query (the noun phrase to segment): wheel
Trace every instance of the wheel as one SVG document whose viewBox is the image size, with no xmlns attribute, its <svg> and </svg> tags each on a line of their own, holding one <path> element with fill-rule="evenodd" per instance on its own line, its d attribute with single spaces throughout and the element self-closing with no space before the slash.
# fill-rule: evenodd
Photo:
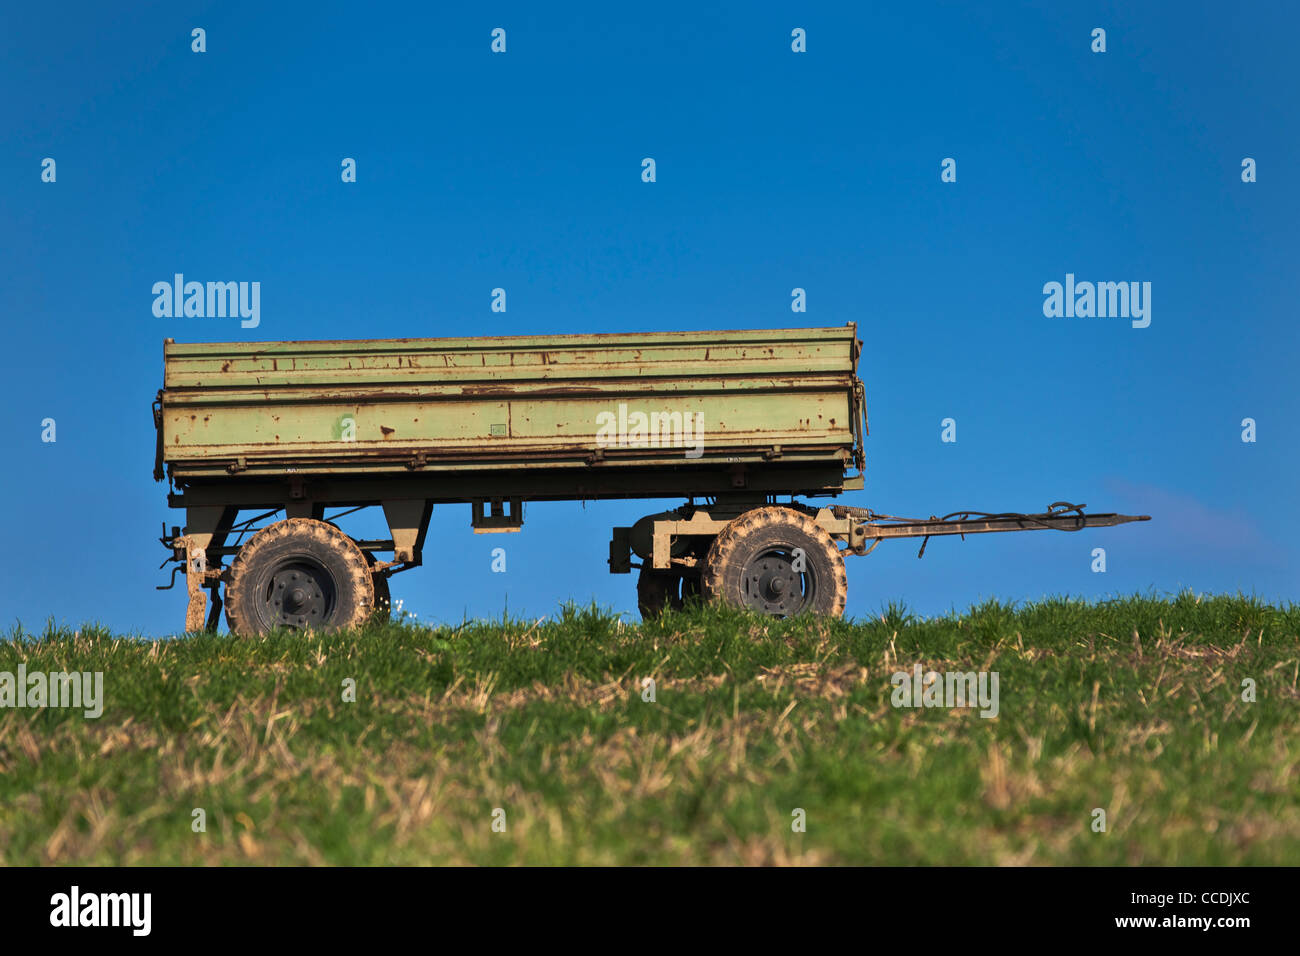
<svg viewBox="0 0 1300 956">
<path fill-rule="evenodd" d="M 657 617 L 667 609 L 681 610 L 686 599 L 700 594 L 699 576 L 693 575 L 684 575 L 676 571 L 657 570 L 643 566 L 637 582 L 638 606 L 644 620 Z"/>
<path fill-rule="evenodd" d="M 705 559 L 701 585 L 705 600 L 751 608 L 780 619 L 808 613 L 838 617 L 843 615 L 847 596 L 847 579 L 842 555 L 830 534 L 805 513 L 785 507 L 769 506 L 749 510 L 729 523 L 712 543 Z"/>
<path fill-rule="evenodd" d="M 261 529 L 241 548 L 232 564 L 226 591 L 226 613 L 231 632 L 247 635 L 264 633 L 274 627 L 301 629 L 332 630 L 357 626 L 367 621 L 375 606 L 374 586 L 367 558 L 355 542 L 333 525 L 310 518 L 290 518 Z"/>
</svg>

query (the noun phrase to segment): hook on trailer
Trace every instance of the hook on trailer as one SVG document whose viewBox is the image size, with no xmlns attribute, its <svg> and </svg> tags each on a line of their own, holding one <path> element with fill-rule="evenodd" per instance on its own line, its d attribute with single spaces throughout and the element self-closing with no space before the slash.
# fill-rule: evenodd
<svg viewBox="0 0 1300 956">
<path fill-rule="evenodd" d="M 176 581 L 176 576 L 182 569 L 182 565 L 178 563 L 172 569 L 170 581 L 168 585 L 162 585 L 154 587 L 157 590 L 169 590 L 175 587 Z"/>
</svg>

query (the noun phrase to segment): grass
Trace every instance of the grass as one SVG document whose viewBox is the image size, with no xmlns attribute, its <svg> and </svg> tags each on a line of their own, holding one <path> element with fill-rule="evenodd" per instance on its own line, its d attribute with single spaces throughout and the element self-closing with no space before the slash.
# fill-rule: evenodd
<svg viewBox="0 0 1300 956">
<path fill-rule="evenodd" d="M 72 709 L 0 709 L 0 864 L 1283 864 L 1300 859 L 1300 606 L 1278 609 L 1245 597 L 1131 598 L 1094 604 L 1062 599 L 1014 607 L 993 602 L 939 619 L 919 620 L 893 605 L 872 620 L 775 622 L 724 609 L 700 608 L 636 626 L 593 608 L 565 608 L 550 621 L 473 622 L 451 629 L 388 622 L 346 635 L 275 635 L 254 640 L 205 635 L 158 641 L 118 638 L 95 627 L 33 635 L 17 630 L 0 643 L 0 671 L 103 671 L 106 705 L 99 720 Z M 928 671 L 998 671 L 1001 713 L 987 720 L 964 708 L 894 708 L 890 676 L 916 662 Z M 1092 830 L 1095 808 L 1106 810 L 1106 832 Z M 1256 682 L 1256 703 L 1241 699 L 1246 678 Z M 806 813 L 806 832 L 792 832 L 795 809 Z M 655 679 L 655 702 L 642 700 L 646 676 Z M 195 808 L 205 811 L 206 832 L 192 829 Z M 356 702 L 343 700 L 348 679 L 356 681 Z M 497 808 L 504 811 L 505 832 L 492 829 Z"/>
</svg>

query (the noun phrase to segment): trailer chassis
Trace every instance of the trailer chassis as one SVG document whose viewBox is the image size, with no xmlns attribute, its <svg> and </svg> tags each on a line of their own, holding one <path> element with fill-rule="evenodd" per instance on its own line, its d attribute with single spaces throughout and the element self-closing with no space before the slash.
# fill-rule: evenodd
<svg viewBox="0 0 1300 956">
<path fill-rule="evenodd" d="M 1150 516 L 1109 513 L 1085 513 L 1086 506 L 1057 501 L 1040 513 L 962 511 L 923 519 L 902 518 L 862 508 L 836 505 L 816 509 L 796 505 L 814 518 L 815 522 L 843 545 L 844 556 L 866 556 L 887 538 L 923 538 L 918 557 L 923 556 L 930 537 L 1040 530 L 1079 531 L 1086 528 L 1109 527 L 1131 522 L 1150 520 Z M 614 529 L 610 561 L 612 573 L 628 573 L 631 569 L 646 566 L 658 570 L 695 566 L 696 558 L 672 556 L 674 542 L 687 537 L 714 537 L 745 510 L 744 503 L 730 502 L 714 508 L 689 507 L 650 517 L 649 546 L 644 545 L 645 530 L 637 526 Z M 638 566 L 631 561 L 631 554 L 640 555 L 647 564 Z"/>
<path fill-rule="evenodd" d="M 1057 501 L 1040 513 L 962 511 L 918 520 L 845 505 L 815 506 L 796 502 L 793 497 L 829 496 L 861 482 L 859 476 L 844 477 L 839 469 L 791 468 L 780 473 L 758 472 L 738 482 L 735 475 L 702 479 L 685 507 L 646 516 L 630 527 L 614 527 L 609 552 L 609 571 L 618 575 L 640 569 L 639 596 L 643 613 L 654 613 L 698 590 L 711 544 L 744 516 L 780 512 L 806 522 L 833 544 L 833 561 L 842 566 L 842 557 L 869 555 L 884 539 L 921 538 L 920 558 L 931 537 L 1040 530 L 1074 531 L 1149 520 L 1149 516 L 1085 512 L 1086 506 Z M 432 509 L 435 503 L 470 503 L 473 533 L 513 532 L 522 529 L 524 501 L 574 499 L 573 485 L 557 484 L 553 495 L 533 484 L 530 494 L 506 481 L 442 482 L 423 476 L 384 481 L 336 475 L 328 478 L 247 481 L 236 484 L 184 483 L 168 497 L 171 506 L 185 509 L 186 527 L 164 531 L 161 541 L 173 553 L 164 563 L 177 562 L 169 589 L 180 569 L 186 571 L 186 631 L 217 628 L 223 604 L 219 588 L 231 582 L 231 566 L 223 562 L 240 554 L 240 542 L 228 543 L 232 535 L 258 531 L 254 524 L 283 512 L 286 518 L 326 519 L 326 508 L 382 507 L 391 538 L 351 541 L 369 560 L 377 592 L 390 575 L 420 566 Z M 668 497 L 680 477 L 663 476 L 662 483 L 645 475 L 626 483 L 611 475 L 590 480 L 578 492 L 582 499 Z M 270 509 L 240 522 L 240 511 Z M 753 603 L 759 608 L 783 607 L 772 600 Z M 847 583 L 838 583 L 840 611 Z M 778 573 L 772 586 L 783 585 Z"/>
</svg>

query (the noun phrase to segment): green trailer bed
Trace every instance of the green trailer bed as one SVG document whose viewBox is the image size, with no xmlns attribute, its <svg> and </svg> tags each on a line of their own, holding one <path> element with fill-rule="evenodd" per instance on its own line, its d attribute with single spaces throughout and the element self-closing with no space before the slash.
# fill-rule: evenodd
<svg viewBox="0 0 1300 956">
<path fill-rule="evenodd" d="M 184 344 L 168 340 L 164 347 L 164 385 L 157 402 L 158 450 L 155 473 L 182 480 L 202 477 L 471 472 L 685 468 L 690 470 L 798 464 L 844 468 L 862 463 L 863 394 L 855 373 L 859 349 L 854 325 L 844 327 L 763 331 L 689 332 L 344 341 Z"/>
</svg>

